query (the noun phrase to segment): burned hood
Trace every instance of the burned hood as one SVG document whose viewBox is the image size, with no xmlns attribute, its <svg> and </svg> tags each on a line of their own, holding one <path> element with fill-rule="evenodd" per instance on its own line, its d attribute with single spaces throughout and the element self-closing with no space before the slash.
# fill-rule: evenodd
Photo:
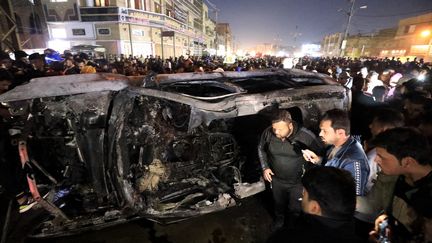
<svg viewBox="0 0 432 243">
<path fill-rule="evenodd" d="M 4 94 L 0 95 L 0 102 L 9 102 L 39 98 L 60 96 L 105 91 L 118 91 L 126 88 L 130 85 L 127 77 L 122 75 L 104 74 L 76 74 L 78 75 L 57 76 L 32 79 L 29 83 L 17 87 L 9 91 Z"/>
</svg>

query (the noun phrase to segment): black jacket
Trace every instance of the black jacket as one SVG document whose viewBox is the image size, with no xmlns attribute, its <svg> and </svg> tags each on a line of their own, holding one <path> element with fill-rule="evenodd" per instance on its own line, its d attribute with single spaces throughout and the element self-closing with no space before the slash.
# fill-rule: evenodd
<svg viewBox="0 0 432 243">
<path fill-rule="evenodd" d="M 258 154 L 262 169 L 271 168 L 278 178 L 288 182 L 293 182 L 294 177 L 293 174 L 300 173 L 300 177 L 302 172 L 301 170 L 304 163 L 305 163 L 301 150 L 304 149 L 309 149 L 319 154 L 321 154 L 323 150 L 323 144 L 312 132 L 305 128 L 299 126 L 295 123 L 293 123 L 293 132 L 285 141 L 284 149 L 288 150 L 290 151 L 286 151 L 286 161 L 274 161 L 276 157 L 270 151 L 271 143 L 282 143 L 281 140 L 276 137 L 272 131 L 272 127 L 265 129 L 262 135 L 258 148 Z M 290 169 L 301 171 L 286 171 Z"/>
<path fill-rule="evenodd" d="M 359 238 L 355 234 L 354 222 L 353 218 L 341 220 L 307 214 L 302 214 L 295 224 L 294 228 L 289 229 L 285 227 L 273 233 L 267 241 L 269 243 L 287 243 L 291 242 L 296 243 L 334 243 L 345 242 L 354 243 L 361 242 Z"/>
</svg>

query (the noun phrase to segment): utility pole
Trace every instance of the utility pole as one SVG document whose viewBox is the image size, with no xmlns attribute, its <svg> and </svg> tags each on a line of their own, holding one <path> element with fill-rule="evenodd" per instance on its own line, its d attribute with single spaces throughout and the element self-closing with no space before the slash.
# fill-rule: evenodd
<svg viewBox="0 0 432 243">
<path fill-rule="evenodd" d="M 351 4 L 350 11 L 347 13 L 348 15 L 347 23 L 345 29 L 344 34 L 341 45 L 340 57 L 343 57 L 344 55 L 345 50 L 346 46 L 347 38 L 349 31 L 350 26 L 352 17 L 354 12 L 355 0 L 351 0 Z"/>
<path fill-rule="evenodd" d="M 129 22 L 128 26 L 129 30 L 129 34 L 130 50 L 130 54 L 133 58 L 134 51 L 133 53 L 133 47 L 132 32 L 131 25 Z"/>
<path fill-rule="evenodd" d="M 20 40 L 18 35 L 16 21 L 14 12 L 13 7 L 12 0 L 4 0 L 0 1 L 0 13 L 5 16 L 7 23 L 7 28 L 6 33 L 1 36 L 0 46 L 2 50 L 6 49 L 6 47 L 10 49 L 11 50 L 20 50 L 21 48 Z"/>
</svg>

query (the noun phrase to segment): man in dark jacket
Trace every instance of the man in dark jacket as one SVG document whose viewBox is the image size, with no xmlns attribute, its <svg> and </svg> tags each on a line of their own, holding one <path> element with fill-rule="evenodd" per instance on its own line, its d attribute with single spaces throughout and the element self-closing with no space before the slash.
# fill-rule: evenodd
<svg viewBox="0 0 432 243">
<path fill-rule="evenodd" d="M 315 167 L 306 171 L 302 179 L 303 188 L 302 207 L 304 214 L 302 214 L 296 223 L 294 228 L 290 229 L 285 227 L 279 230 L 272 235 L 268 241 L 270 243 L 286 242 L 305 243 L 310 243 L 359 242 L 359 240 L 355 235 L 353 216 L 354 214 L 356 203 L 355 183 L 350 173 L 344 170 L 330 167 Z"/>
<path fill-rule="evenodd" d="M 275 206 L 275 219 L 274 228 L 279 228 L 284 224 L 286 215 L 288 210 L 289 216 L 287 222 L 292 223 L 294 219 L 300 212 L 300 203 L 298 200 L 301 195 L 301 186 L 300 182 L 303 171 L 304 160 L 301 151 L 302 149 L 309 148 L 317 152 L 322 151 L 322 146 L 319 140 L 312 132 L 298 125 L 292 120 L 289 112 L 282 109 L 272 121 L 272 126 L 268 128 L 263 132 L 258 148 L 258 153 L 263 172 L 264 179 L 270 183 L 272 190 Z"/>
<path fill-rule="evenodd" d="M 40 53 L 34 53 L 29 56 L 30 63 L 31 63 L 33 67 L 29 73 L 29 79 L 38 78 L 47 76 L 47 71 L 48 71 L 45 64 L 45 60 L 44 56 L 39 54 Z"/>
<path fill-rule="evenodd" d="M 378 134 L 372 143 L 377 148 L 377 156 L 375 160 L 386 175 L 398 176 L 396 182 L 380 188 L 375 195 L 387 194 L 391 192 L 389 200 L 379 200 L 380 198 L 370 198 L 371 206 L 377 209 L 383 209 L 385 213 L 377 218 L 375 225 L 375 229 L 372 234 L 377 242 L 384 235 L 380 233 L 383 221 L 387 220 L 388 229 L 384 231 L 391 242 L 432 242 L 432 163 L 431 148 L 426 137 L 417 130 L 410 128 L 394 128 Z M 380 208 L 376 205 L 382 205 L 382 201 L 386 201 L 388 203 L 385 208 Z"/>
<path fill-rule="evenodd" d="M 331 145 L 327 151 L 327 155 L 323 158 L 319 156 L 315 153 L 309 150 L 304 150 L 304 158 L 308 161 L 318 164 L 320 163 L 326 166 L 329 166 L 344 169 L 351 173 L 356 182 L 356 194 L 359 196 L 363 196 L 366 191 L 366 186 L 370 171 L 368 163 L 368 159 L 359 142 L 350 135 L 350 123 L 348 115 L 346 112 L 338 109 L 334 109 L 326 112 L 320 122 L 320 136 L 324 143 Z"/>
</svg>

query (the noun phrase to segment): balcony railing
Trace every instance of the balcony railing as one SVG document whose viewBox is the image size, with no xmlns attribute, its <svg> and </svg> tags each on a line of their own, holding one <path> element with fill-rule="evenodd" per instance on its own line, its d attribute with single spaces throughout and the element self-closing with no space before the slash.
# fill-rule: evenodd
<svg viewBox="0 0 432 243">
<path fill-rule="evenodd" d="M 157 13 L 134 9 L 124 8 L 113 6 L 109 7 L 80 7 L 81 19 L 84 22 L 99 22 L 112 21 L 136 24 L 141 24 L 152 27 L 169 29 L 185 33 L 186 34 L 197 37 L 197 38 L 203 34 L 200 33 L 203 26 L 198 26 L 199 28 L 194 27 L 196 26 L 190 26 L 166 15 Z"/>
</svg>

